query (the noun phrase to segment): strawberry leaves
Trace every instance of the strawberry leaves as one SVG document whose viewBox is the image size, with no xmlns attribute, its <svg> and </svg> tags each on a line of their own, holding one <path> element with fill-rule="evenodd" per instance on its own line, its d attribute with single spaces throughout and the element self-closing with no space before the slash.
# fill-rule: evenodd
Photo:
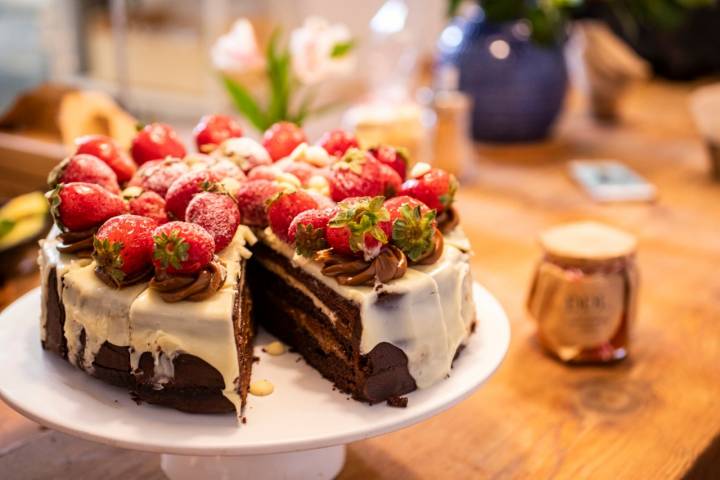
<svg viewBox="0 0 720 480">
<path fill-rule="evenodd" d="M 166 269 L 170 266 L 177 270 L 182 269 L 182 262 L 188 259 L 189 244 L 185 239 L 181 237 L 179 231 L 173 229 L 170 233 L 162 232 L 158 235 L 154 237 L 154 247 L 153 258 L 159 262 L 162 267 Z"/>
<path fill-rule="evenodd" d="M 429 210 L 424 215 L 419 205 L 413 207 L 408 204 L 404 204 L 399 208 L 400 216 L 393 224 L 392 233 L 393 242 L 406 254 L 411 261 L 416 261 L 423 257 L 434 247 L 433 240 L 435 232 L 435 222 L 436 214 L 435 210 Z"/>
<path fill-rule="evenodd" d="M 346 227 L 350 233 L 350 238 L 349 243 L 350 249 L 354 252 L 364 251 L 365 247 L 365 236 L 369 235 L 382 244 L 386 244 L 388 240 L 387 236 L 379 223 L 386 222 L 390 220 L 390 214 L 384 207 L 384 197 L 378 196 L 379 197 L 366 198 L 350 202 L 344 201 L 339 204 L 339 213 L 327 224 L 331 228 L 341 228 Z"/>
</svg>

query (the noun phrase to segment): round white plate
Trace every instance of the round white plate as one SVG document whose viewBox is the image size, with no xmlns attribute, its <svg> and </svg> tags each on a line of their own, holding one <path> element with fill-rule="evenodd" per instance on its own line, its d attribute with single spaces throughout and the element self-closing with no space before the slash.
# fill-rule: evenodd
<svg viewBox="0 0 720 480">
<path fill-rule="evenodd" d="M 406 409 L 388 407 L 384 403 L 372 406 L 348 399 L 294 353 L 273 357 L 261 352 L 261 346 L 272 338 L 261 332 L 255 351 L 261 360 L 253 366 L 253 379 L 269 379 L 275 385 L 275 393 L 265 397 L 249 396 L 245 415 L 248 423 L 239 425 L 233 415 L 194 415 L 145 404 L 139 406 L 131 400 L 126 390 L 110 386 L 76 369 L 56 356 L 41 349 L 39 337 L 40 294 L 38 288 L 19 299 L 0 314 L 0 362 L 3 372 L 0 376 L 0 397 L 12 407 L 29 418 L 51 428 L 87 439 L 129 449 L 184 455 L 250 455 L 315 449 L 348 443 L 403 428 L 445 410 L 465 398 L 489 378 L 501 362 L 508 348 L 510 336 L 509 323 L 501 306 L 487 290 L 476 284 L 474 293 L 478 314 L 478 328 L 455 364 L 450 377 L 427 389 L 418 390 L 408 395 L 409 403 Z"/>
</svg>

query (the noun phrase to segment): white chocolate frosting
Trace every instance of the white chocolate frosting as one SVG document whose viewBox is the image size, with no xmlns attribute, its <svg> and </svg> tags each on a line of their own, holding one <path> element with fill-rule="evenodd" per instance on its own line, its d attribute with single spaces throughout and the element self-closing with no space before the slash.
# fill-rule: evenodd
<svg viewBox="0 0 720 480">
<path fill-rule="evenodd" d="M 290 259 L 296 265 L 344 297 L 353 301 L 360 306 L 362 326 L 361 352 L 366 355 L 379 343 L 388 342 L 402 349 L 408 358 L 408 370 L 419 388 L 426 388 L 449 375 L 454 357 L 459 346 L 466 341 L 475 318 L 474 304 L 472 298 L 472 279 L 469 267 L 469 244 L 461 230 L 451 233 L 452 242 L 448 242 L 440 259 L 434 265 L 410 267 L 403 277 L 384 285 L 379 289 L 367 286 L 342 286 L 333 278 L 322 274 L 320 264 L 295 253 L 292 247 L 277 238 L 269 228 L 260 233 L 261 240 L 277 252 Z M 331 310 L 305 286 L 292 284 L 313 301 L 333 322 L 335 317 Z M 384 294 L 398 294 L 388 303 L 377 299 Z M 277 270 L 278 266 L 265 263 L 266 268 Z M 455 245 L 468 246 L 467 250 L 462 250 Z"/>
</svg>

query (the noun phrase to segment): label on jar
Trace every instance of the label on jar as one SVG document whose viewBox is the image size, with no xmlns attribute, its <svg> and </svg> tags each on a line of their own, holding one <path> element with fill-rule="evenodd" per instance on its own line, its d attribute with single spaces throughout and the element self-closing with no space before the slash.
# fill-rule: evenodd
<svg viewBox="0 0 720 480">
<path fill-rule="evenodd" d="M 621 325 L 625 303 L 625 276 L 621 273 L 587 275 L 570 270 L 566 270 L 549 263 L 544 263 L 539 266 L 529 304 L 529 311 L 538 321 L 541 334 L 545 340 L 558 347 L 592 348 L 610 340 Z"/>
</svg>

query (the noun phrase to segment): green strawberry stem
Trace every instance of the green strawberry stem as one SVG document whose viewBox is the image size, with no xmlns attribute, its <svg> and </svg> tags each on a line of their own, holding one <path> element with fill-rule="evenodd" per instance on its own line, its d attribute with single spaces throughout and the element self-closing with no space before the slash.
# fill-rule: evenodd
<svg viewBox="0 0 720 480">
<path fill-rule="evenodd" d="M 121 285 L 125 277 L 125 273 L 122 269 L 123 265 L 123 260 L 120 253 L 123 247 L 123 242 L 111 242 L 107 239 L 101 240 L 94 236 L 93 241 L 94 250 L 92 255 L 98 266 L 115 281 L 116 285 Z"/>
<path fill-rule="evenodd" d="M 434 222 L 436 217 L 436 213 L 433 209 L 423 215 L 419 205 L 414 208 L 407 204 L 403 204 L 399 210 L 401 216 L 395 220 L 392 230 L 392 235 L 393 243 L 399 247 L 408 257 L 412 261 L 416 261 L 428 254 L 434 245 L 433 241 L 434 233 Z"/>
<path fill-rule="evenodd" d="M 179 234 L 178 230 L 172 230 L 169 235 L 163 232 L 154 237 L 154 248 L 153 257 L 160 262 L 163 269 L 167 269 L 169 265 L 178 270 L 182 269 L 182 263 L 188 259 L 189 243 L 183 238 Z"/>
<path fill-rule="evenodd" d="M 365 251 L 365 235 L 368 234 L 382 244 L 386 244 L 388 241 L 386 234 L 380 226 L 380 222 L 389 221 L 390 217 L 389 213 L 384 206 L 384 197 L 378 196 L 379 197 L 367 198 L 359 201 L 347 202 L 340 202 L 339 206 L 340 210 L 334 219 L 329 222 L 329 226 L 333 228 L 341 228 L 346 227 L 350 232 L 350 247 L 353 252 Z"/>
</svg>

